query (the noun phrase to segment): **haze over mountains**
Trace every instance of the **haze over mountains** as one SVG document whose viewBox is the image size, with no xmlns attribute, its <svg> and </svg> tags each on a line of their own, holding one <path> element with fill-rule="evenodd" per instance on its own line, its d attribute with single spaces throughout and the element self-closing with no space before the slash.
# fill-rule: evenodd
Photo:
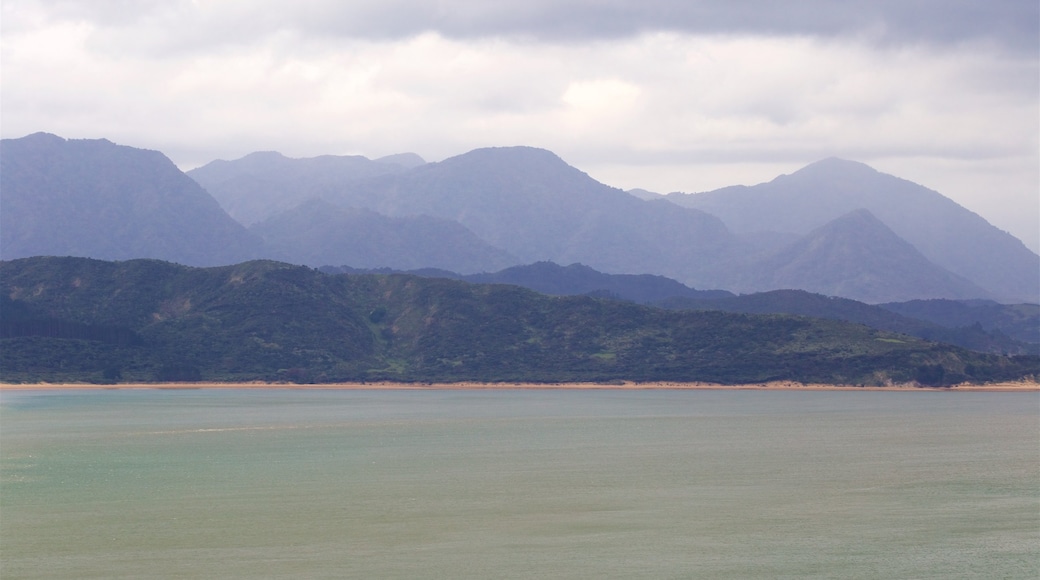
<svg viewBox="0 0 1040 580">
<path fill-rule="evenodd" d="M 7 259 L 37 255 L 68 255 L 120 260 L 142 257 L 156 257 L 181 263 L 205 266 L 237 262 L 262 255 L 262 241 L 228 216 L 208 193 L 159 152 L 117 145 L 106 140 L 66 140 L 50 134 L 38 133 L 19 139 L 0 140 L 0 257 Z"/>
<path fill-rule="evenodd" d="M 735 186 L 693 195 L 671 193 L 666 198 L 683 206 L 700 209 L 719 217 L 734 233 L 805 235 L 833 220 L 858 209 L 867 209 L 897 235 L 905 240 L 931 262 L 984 288 L 1000 300 L 1013 301 L 1025 299 L 1035 302 L 1040 288 L 1040 273 L 1037 256 L 1015 237 L 993 226 L 981 217 L 934 191 L 906 180 L 879 172 L 861 163 L 831 158 L 820 161 L 790 175 L 782 175 L 769 182 L 753 186 Z"/>
<path fill-rule="evenodd" d="M 885 302 L 900 301 L 917 294 L 963 299 L 991 296 L 989 292 L 928 260 L 911 244 L 898 236 L 867 209 L 857 209 L 817 228 L 774 253 L 753 262 L 753 267 L 746 270 L 745 277 L 734 281 L 731 286 L 739 290 L 798 288 L 821 294 L 846 297 L 866 302 Z"/>
<path fill-rule="evenodd" d="M 228 264 L 255 257 L 270 257 L 298 264 L 409 269 L 436 267 L 470 274 L 546 260 L 564 264 L 579 262 L 607 274 L 662 274 L 694 288 L 746 292 L 793 288 L 876 303 L 935 298 L 977 298 L 1011 302 L 1040 302 L 1040 258 L 1016 239 L 938 193 L 850 161 L 829 159 L 755 187 L 735 187 L 702 194 L 637 197 L 598 182 L 547 151 L 525 147 L 479 149 L 438 163 L 425 163 L 414 154 L 371 160 L 360 157 L 287 158 L 276 153 L 256 153 L 234 161 L 216 161 L 187 173 L 206 189 L 201 189 L 160 153 L 118 146 L 103 140 L 65 140 L 50 134 L 2 141 L 1 258 L 8 259 L 45 254 L 121 259 L 146 256 L 193 265 Z"/>
<path fill-rule="evenodd" d="M 390 217 L 371 210 L 337 206 L 318 198 L 311 198 L 299 206 L 254 225 L 249 229 L 264 239 L 271 249 L 269 257 L 316 267 L 336 263 L 350 264 L 360 268 L 376 268 L 392 264 L 400 269 L 438 268 L 466 273 L 498 270 L 516 263 L 516 258 L 484 241 L 458 222 L 426 215 Z"/>
<path fill-rule="evenodd" d="M 256 152 L 234 162 L 217 160 L 190 172 L 192 178 L 209 190 L 221 192 L 221 203 L 230 216 L 247 227 L 295 207 L 313 197 L 321 197 L 326 187 L 336 188 L 341 184 L 387 174 L 398 173 L 425 163 L 419 156 L 412 154 L 401 154 L 373 160 L 360 156 L 323 156 L 305 159 L 290 159 L 276 152 Z"/>
</svg>

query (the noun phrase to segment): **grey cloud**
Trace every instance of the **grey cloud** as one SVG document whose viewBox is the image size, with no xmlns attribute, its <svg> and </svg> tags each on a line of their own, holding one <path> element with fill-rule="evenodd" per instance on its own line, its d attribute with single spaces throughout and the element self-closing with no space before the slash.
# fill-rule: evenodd
<svg viewBox="0 0 1040 580">
<path fill-rule="evenodd" d="M 437 3 L 383 0 L 378 2 L 311 4 L 307 12 L 327 28 L 353 35 L 391 36 L 434 30 L 451 37 L 517 35 L 559 40 L 620 37 L 657 29 L 696 33 L 735 33 L 833 36 L 864 33 L 898 41 L 953 42 L 969 39 L 984 38 L 1036 49 L 1040 24 L 1040 8 L 1034 0 L 871 0 L 800 0 L 796 2 L 778 2 L 774 0 L 612 0 L 515 0 L 500 2 L 477 0 L 447 0 Z"/>
<path fill-rule="evenodd" d="M 1040 45 L 1040 4 L 1034 0 L 804 0 L 789 2 L 770 0 L 507 0 L 491 2 L 484 0 L 375 0 L 287 2 L 275 0 L 244 2 L 209 3 L 108 0 L 39 0 L 39 4 L 50 7 L 54 18 L 91 20 L 102 26 L 128 26 L 149 19 L 170 20 L 170 26 L 201 26 L 215 33 L 198 36 L 213 41 L 251 42 L 249 37 L 292 29 L 301 33 L 372 39 L 394 39 L 432 31 L 454 39 L 503 36 L 558 42 L 622 38 L 646 32 L 667 31 L 700 34 L 753 34 L 834 37 L 853 36 L 880 43 L 943 44 L 980 40 L 1034 53 Z"/>
<path fill-rule="evenodd" d="M 557 41 L 619 38 L 649 31 L 670 31 L 703 34 L 754 34 L 827 36 L 862 35 L 884 42 L 947 43 L 982 39 L 1026 50 L 1036 50 L 1040 37 L 1040 7 L 1035 0 L 876 0 L 802 0 L 784 3 L 773 0 L 614 0 L 515 0 L 491 3 L 481 0 L 446 0 L 435 4 L 403 0 L 371 3 L 330 3 L 309 13 L 318 19 L 309 22 L 333 33 L 368 36 L 395 36 L 433 30 L 450 37 L 517 36 Z"/>
<path fill-rule="evenodd" d="M 473 10 L 473 6 L 485 6 L 484 2 L 447 2 L 450 10 L 436 28 L 450 35 L 517 34 L 556 39 L 623 36 L 654 30 L 712 34 L 746 33 L 751 34 L 833 36 L 864 34 L 886 41 L 940 43 L 985 39 L 1036 50 L 1040 15 L 1037 2 L 1030 0 L 998 0 L 987 2 L 968 0 L 802 0 L 795 2 L 779 2 L 772 0 L 700 0 L 677 2 L 673 0 L 644 0 L 603 2 L 595 0 L 523 0 L 516 4 L 495 4 L 506 8 L 499 10 Z"/>
</svg>

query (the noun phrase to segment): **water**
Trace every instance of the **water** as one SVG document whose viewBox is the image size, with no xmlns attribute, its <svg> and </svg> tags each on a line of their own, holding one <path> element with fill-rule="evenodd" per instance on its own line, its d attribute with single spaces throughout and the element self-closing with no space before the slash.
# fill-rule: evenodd
<svg viewBox="0 0 1040 580">
<path fill-rule="evenodd" d="M 0 396 L 0 577 L 17 578 L 1015 578 L 1040 578 L 1040 395 L 1032 393 L 670 391 L 103 391 L 3 392 Z"/>
</svg>

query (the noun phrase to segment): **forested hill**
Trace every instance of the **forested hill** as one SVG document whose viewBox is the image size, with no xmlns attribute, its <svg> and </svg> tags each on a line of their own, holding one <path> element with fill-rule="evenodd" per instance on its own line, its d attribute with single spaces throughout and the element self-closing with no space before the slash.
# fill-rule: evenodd
<svg viewBox="0 0 1040 580">
<path fill-rule="evenodd" d="M 327 275 L 309 268 L 260 260 L 227 267 L 193 268 L 152 260 L 109 262 L 80 258 L 29 258 L 0 263 L 0 379 L 7 381 L 65 381 L 278 380 L 302 382 L 377 380 L 426 381 L 697 381 L 751 383 L 778 379 L 846 384 L 882 384 L 890 381 L 929 384 L 1016 379 L 1040 373 L 1040 358 L 987 355 L 843 322 L 778 315 L 755 315 L 721 312 L 675 312 L 585 296 L 552 297 L 514 286 L 477 284 L 400 275 Z"/>
</svg>

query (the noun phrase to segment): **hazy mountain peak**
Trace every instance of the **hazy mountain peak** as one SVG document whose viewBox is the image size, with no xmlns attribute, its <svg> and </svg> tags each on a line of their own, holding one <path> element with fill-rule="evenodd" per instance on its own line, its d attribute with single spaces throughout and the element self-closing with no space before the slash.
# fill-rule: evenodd
<svg viewBox="0 0 1040 580">
<path fill-rule="evenodd" d="M 456 157 L 481 157 L 485 158 L 494 157 L 502 157 L 507 156 L 512 159 L 523 158 L 531 159 L 552 160 L 563 162 L 561 158 L 551 151 L 546 149 L 530 146 L 519 145 L 515 146 L 498 146 L 477 148 Z"/>
<path fill-rule="evenodd" d="M 216 201 L 160 152 L 115 144 L 107 140 L 69 139 L 42 133 L 19 139 L 4 139 L 0 156 L 0 209 L 0 249 L 5 259 L 36 255 L 78 255 L 109 259 L 149 257 L 197 265 L 216 265 L 254 257 L 260 250 L 260 242 L 221 210 Z"/>
<path fill-rule="evenodd" d="M 754 275 L 753 289 L 799 288 L 826 295 L 842 296 L 870 303 L 906 300 L 922 296 L 959 299 L 989 297 L 988 293 L 970 282 L 932 263 L 913 246 L 895 233 L 869 210 L 860 208 L 843 215 L 820 227 L 770 257 L 760 261 L 753 269 Z"/>
<path fill-rule="evenodd" d="M 669 204 L 648 204 L 616 188 L 604 185 L 547 150 L 520 146 L 482 148 L 407 171 L 327 192 L 326 199 L 343 206 L 368 207 L 388 216 L 429 215 L 457 221 L 481 238 L 525 262 L 549 259 L 562 263 L 581 262 L 606 272 L 642 271 L 682 278 L 683 282 L 700 283 L 701 278 L 695 277 L 721 258 L 734 239 L 717 218 Z"/>
<path fill-rule="evenodd" d="M 1004 302 L 1037 302 L 1040 298 L 1037 281 L 1040 274 L 1040 258 L 1015 237 L 989 224 L 986 220 L 937 192 L 907 180 L 883 173 L 857 162 L 829 157 L 791 174 L 751 187 L 732 187 L 691 195 L 668 195 L 669 201 L 717 216 L 733 231 L 739 234 L 774 232 L 803 235 L 857 208 L 866 208 L 900 237 L 909 242 L 931 262 L 971 281 Z"/>
<path fill-rule="evenodd" d="M 141 159 L 158 157 L 172 164 L 164 154 L 158 151 L 127 146 L 114 143 L 107 138 L 91 139 L 69 139 L 53 134 L 45 132 L 37 132 L 21 138 L 7 139 L 1 140 L 12 154 L 21 154 L 30 152 L 39 153 L 48 152 L 52 154 L 60 154 L 72 159 L 78 155 L 88 157 L 103 151 L 109 152 L 116 151 L 125 154 L 131 154 Z"/>
<path fill-rule="evenodd" d="M 829 157 L 810 164 L 790 174 L 781 175 L 766 184 L 746 189 L 753 191 L 765 185 L 777 185 L 787 196 L 794 192 L 805 198 L 812 198 L 812 202 L 835 211 L 854 205 L 868 203 L 864 198 L 864 188 L 882 189 L 887 186 L 892 187 L 894 182 L 926 189 L 916 184 L 878 171 L 865 163 L 834 157 Z"/>
<path fill-rule="evenodd" d="M 45 132 L 37 132 L 18 139 L 23 145 L 51 145 L 66 142 L 66 139 L 57 135 Z"/>
<path fill-rule="evenodd" d="M 247 154 L 240 159 L 244 161 L 246 160 L 254 162 L 265 162 L 286 160 L 290 158 L 277 151 L 257 151 Z"/>
<path fill-rule="evenodd" d="M 448 165 L 463 164 L 479 164 L 500 169 L 513 168 L 522 170 L 533 167 L 553 167 L 566 168 L 579 172 L 554 153 L 548 150 L 529 146 L 507 146 L 505 147 L 494 147 L 478 148 L 463 154 L 446 159 L 439 163 Z"/>
<path fill-rule="evenodd" d="M 296 206 L 311 197 L 327 197 L 327 192 L 340 190 L 354 183 L 375 177 L 408 171 L 410 164 L 425 164 L 416 154 L 395 155 L 376 162 L 362 156 L 325 155 L 307 158 L 289 158 L 276 151 L 255 152 L 233 161 L 215 161 L 190 171 L 187 174 L 208 190 L 234 219 L 247 226 L 258 223 Z"/>
<path fill-rule="evenodd" d="M 417 154 L 409 152 L 404 153 L 392 154 L 375 159 L 375 162 L 396 165 L 408 169 L 415 168 L 426 164 L 425 160 Z"/>
<path fill-rule="evenodd" d="M 428 164 L 417 169 L 423 176 L 438 179 L 459 180 L 486 193 L 504 187 L 512 190 L 511 197 L 520 191 L 535 192 L 552 197 L 565 193 L 569 196 L 578 195 L 579 190 L 587 192 L 594 189 L 598 192 L 609 190 L 621 194 L 620 190 L 603 185 L 550 151 L 527 146 L 480 148 L 436 163 Z"/>
<path fill-rule="evenodd" d="M 803 240 L 816 240 L 821 247 L 831 244 L 854 244 L 859 248 L 869 251 L 872 247 L 889 249 L 919 256 L 923 260 L 928 261 L 914 246 L 899 236 L 872 212 L 865 208 L 857 208 L 817 228 L 804 237 Z"/>
<path fill-rule="evenodd" d="M 829 157 L 810 164 L 795 172 L 791 175 L 810 176 L 839 176 L 843 177 L 873 175 L 881 173 L 872 167 L 864 163 L 835 157 Z"/>
</svg>

